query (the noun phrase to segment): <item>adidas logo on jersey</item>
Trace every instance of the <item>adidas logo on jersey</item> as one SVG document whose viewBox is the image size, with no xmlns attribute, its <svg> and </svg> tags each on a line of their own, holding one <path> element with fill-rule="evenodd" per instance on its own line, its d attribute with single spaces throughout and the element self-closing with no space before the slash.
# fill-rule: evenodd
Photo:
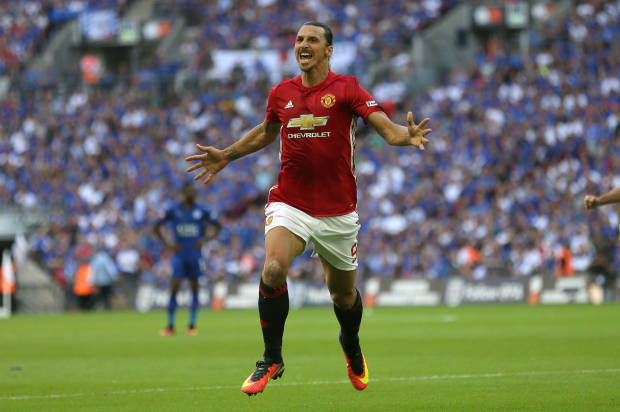
<svg viewBox="0 0 620 412">
<path fill-rule="evenodd" d="M 284 107 L 285 109 L 292 108 L 294 107 L 292 102 L 290 99 L 289 101 Z"/>
</svg>

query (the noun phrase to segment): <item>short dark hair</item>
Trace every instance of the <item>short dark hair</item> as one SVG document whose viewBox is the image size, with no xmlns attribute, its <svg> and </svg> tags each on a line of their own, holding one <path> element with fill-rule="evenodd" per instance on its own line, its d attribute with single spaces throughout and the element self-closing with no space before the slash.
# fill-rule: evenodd
<svg viewBox="0 0 620 412">
<path fill-rule="evenodd" d="M 332 31 L 329 26 L 324 23 L 315 21 L 310 21 L 305 23 L 301 26 L 309 25 L 323 28 L 324 32 L 325 39 L 328 46 L 331 46 L 333 42 L 333 35 Z"/>
</svg>

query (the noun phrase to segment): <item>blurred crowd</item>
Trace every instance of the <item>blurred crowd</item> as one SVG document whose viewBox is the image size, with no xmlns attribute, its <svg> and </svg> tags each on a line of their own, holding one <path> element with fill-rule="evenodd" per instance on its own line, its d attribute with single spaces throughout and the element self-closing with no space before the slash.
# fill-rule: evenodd
<svg viewBox="0 0 620 412">
<path fill-rule="evenodd" d="M 4 1 L 0 3 L 0 75 L 9 72 L 18 70 L 22 62 L 31 57 L 35 48 L 39 40 L 44 37 L 49 24 L 49 19 L 44 10 L 42 2 L 38 1 Z"/>
<path fill-rule="evenodd" d="M 297 30 L 310 16 L 329 25 L 333 32 L 335 43 L 346 42 L 354 44 L 357 51 L 354 63 L 350 67 L 351 75 L 366 76 L 365 70 L 372 62 L 385 61 L 402 54 L 407 55 L 414 34 L 429 25 L 454 5 L 457 0 L 388 0 L 379 2 L 368 0 L 352 2 L 337 0 L 319 1 L 315 0 L 301 3 L 296 7 L 290 7 L 287 0 L 267 0 L 219 1 L 216 7 L 189 0 L 181 0 L 172 5 L 162 6 L 165 14 L 174 13 L 184 16 L 188 23 L 198 25 L 197 33 L 181 45 L 182 52 L 191 60 L 190 65 L 197 71 L 208 69 L 210 62 L 208 51 L 214 49 L 276 49 L 286 53 L 294 42 Z"/>
<path fill-rule="evenodd" d="M 8 74 L 17 76 L 25 63 L 31 58 L 40 46 L 48 37 L 50 31 L 55 27 L 77 17 L 81 12 L 103 8 L 113 8 L 120 11 L 124 5 L 126 0 L 5 0 L 0 2 L 0 75 Z"/>
<path fill-rule="evenodd" d="M 370 272 L 390 275 L 395 272 L 438 277 L 451 272 L 475 278 L 513 274 L 527 276 L 535 273 L 585 271 L 598 259 L 598 244 L 617 237 L 618 217 L 613 207 L 587 214 L 582 205 L 584 193 L 599 193 L 619 185 L 620 103 L 620 6 L 606 2 L 589 2 L 576 7 L 573 13 L 559 24 L 546 26 L 541 33 L 531 33 L 528 58 L 508 53 L 497 41 L 489 52 L 479 56 L 474 67 L 454 73 L 448 83 L 431 89 L 423 96 L 414 98 L 406 96 L 396 102 L 398 108 L 413 108 L 414 114 L 432 118 L 433 139 L 426 153 L 411 155 L 400 150 L 378 150 L 364 145 L 359 166 L 362 198 L 359 204 L 361 214 L 370 218 L 371 231 L 360 245 Z M 618 266 L 616 252 L 607 255 L 609 267 Z M 395 118 L 404 119 L 404 113 L 397 110 Z M 393 82 L 405 88 L 404 78 Z"/>
<path fill-rule="evenodd" d="M 432 139 L 425 152 L 387 146 L 369 127 L 361 127 L 357 138 L 358 210 L 363 224 L 359 237 L 360 273 L 364 276 L 437 278 L 458 275 L 474 278 L 556 272 L 560 275 L 586 270 L 599 260 L 597 242 L 605 242 L 608 262 L 618 261 L 613 239 L 619 222 L 611 207 L 588 213 L 582 207 L 583 194 L 602 192 L 620 184 L 619 166 L 620 82 L 620 8 L 617 4 L 592 1 L 577 7 L 570 16 L 531 35 L 528 58 L 505 49 L 499 41 L 471 67 L 454 73 L 449 82 L 418 96 L 411 95 L 406 71 L 397 66 L 378 82 L 363 85 L 385 106 L 394 121 L 404 123 L 408 109 L 418 118 L 431 117 Z M 150 228 L 169 201 L 178 200 L 179 187 L 187 176 L 184 156 L 193 152 L 195 142 L 224 148 L 264 118 L 267 93 L 273 85 L 266 71 L 260 67 L 250 75 L 238 66 L 227 79 L 214 81 L 193 92 L 166 94 L 128 84 L 117 84 L 105 91 L 96 88 L 71 91 L 49 88 L 41 96 L 12 92 L 0 105 L 0 204 L 15 204 L 29 208 L 46 207 L 53 210 L 51 225 L 40 228 L 31 238 L 31 245 L 41 262 L 62 282 L 74 273 L 80 262 L 99 250 L 111 254 L 124 276 L 140 277 L 145 281 L 165 282 L 170 272 L 167 253 L 155 239 Z M 236 281 L 258 278 L 263 260 L 263 209 L 268 189 L 275 181 L 279 167 L 276 144 L 260 152 L 239 160 L 221 172 L 208 187 L 199 186 L 199 201 L 219 214 L 225 229 L 205 247 L 210 275 Z M 320 21 L 324 10 L 337 38 L 355 41 L 359 49 L 371 53 L 402 53 L 407 38 L 424 25 L 422 14 L 439 13 L 446 3 L 439 1 L 394 1 L 384 1 L 379 9 L 360 1 L 354 6 L 339 6 L 340 2 L 307 2 L 308 11 Z M 275 12 L 278 21 L 295 21 L 305 14 L 283 15 L 275 1 L 263 0 L 262 14 L 240 13 L 238 19 L 222 22 L 233 2 L 220 1 L 217 9 L 200 8 L 207 22 L 190 44 L 198 57 L 212 39 L 232 47 L 292 47 L 291 37 L 272 32 Z M 307 253 L 295 261 L 292 275 L 320 280 L 320 264 Z M 422 11 L 417 22 L 392 20 L 402 8 Z M 355 16 L 379 14 L 371 22 Z M 254 10 L 242 2 L 238 10 Z M 186 10 L 194 2 L 180 2 Z"/>
<path fill-rule="evenodd" d="M 114 9 L 121 12 L 128 2 L 127 0 L 44 0 L 43 3 L 50 20 L 51 24 L 61 24 L 67 21 L 77 18 L 82 12 L 104 9 Z"/>
</svg>

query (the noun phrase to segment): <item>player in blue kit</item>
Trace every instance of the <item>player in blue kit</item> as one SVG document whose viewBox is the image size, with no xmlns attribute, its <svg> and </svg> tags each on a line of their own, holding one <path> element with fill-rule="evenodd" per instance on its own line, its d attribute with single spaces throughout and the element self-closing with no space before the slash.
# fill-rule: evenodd
<svg viewBox="0 0 620 412">
<path fill-rule="evenodd" d="M 164 215 L 155 223 L 154 232 L 163 244 L 174 251 L 171 261 L 173 271 L 170 286 L 170 298 L 168 308 L 168 321 L 166 329 L 160 332 L 160 336 L 171 336 L 174 332 L 174 323 L 177 304 L 176 296 L 184 277 L 189 280 L 192 296 L 189 324 L 187 333 L 192 336 L 197 335 L 196 320 L 199 303 L 198 295 L 199 285 L 199 278 L 203 273 L 203 261 L 201 251 L 202 244 L 207 238 L 207 226 L 215 227 L 214 233 L 210 236 L 215 237 L 221 229 L 221 225 L 210 211 L 196 203 L 196 192 L 191 183 L 187 182 L 182 185 L 183 201 L 167 209 Z M 168 224 L 174 234 L 174 242 L 171 242 L 162 235 L 161 227 Z"/>
</svg>

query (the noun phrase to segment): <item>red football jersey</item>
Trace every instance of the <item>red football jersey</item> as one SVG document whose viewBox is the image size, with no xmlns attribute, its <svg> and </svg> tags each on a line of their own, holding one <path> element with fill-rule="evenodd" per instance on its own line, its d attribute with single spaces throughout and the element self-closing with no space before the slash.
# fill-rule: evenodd
<svg viewBox="0 0 620 412">
<path fill-rule="evenodd" d="M 357 117 L 361 116 L 365 121 L 371 112 L 383 110 L 369 93 L 361 87 L 355 77 L 334 74 L 330 71 L 327 78 L 318 85 L 311 87 L 302 86 L 301 76 L 285 80 L 271 90 L 269 94 L 266 121 L 281 124 L 281 167 L 277 184 L 270 189 L 269 202 L 283 202 L 315 217 L 334 216 L 348 214 L 356 209 L 357 195 L 354 156 Z"/>
</svg>

